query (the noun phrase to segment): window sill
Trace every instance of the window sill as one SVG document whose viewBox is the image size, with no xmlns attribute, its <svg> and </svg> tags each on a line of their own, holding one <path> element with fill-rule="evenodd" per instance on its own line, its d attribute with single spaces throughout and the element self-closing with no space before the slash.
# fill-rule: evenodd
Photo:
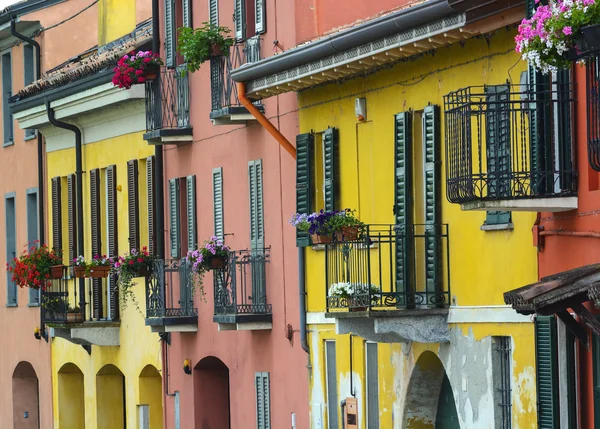
<svg viewBox="0 0 600 429">
<path fill-rule="evenodd" d="M 38 303 L 30 303 L 29 302 L 28 307 L 40 307 L 40 304 Z"/>
<path fill-rule="evenodd" d="M 35 134 L 32 135 L 24 137 L 24 141 L 28 141 L 33 140 L 38 136 Z"/>
<path fill-rule="evenodd" d="M 7 302 L 6 307 L 14 308 L 18 307 L 18 304 L 16 303 L 12 304 L 8 303 Z"/>
<path fill-rule="evenodd" d="M 483 231 L 510 231 L 514 230 L 514 224 L 512 223 L 505 223 L 503 224 L 481 225 L 480 229 Z"/>
<path fill-rule="evenodd" d="M 2 147 L 6 147 L 13 146 L 14 145 L 14 141 L 7 141 L 9 142 L 5 142 L 2 146 Z"/>
</svg>

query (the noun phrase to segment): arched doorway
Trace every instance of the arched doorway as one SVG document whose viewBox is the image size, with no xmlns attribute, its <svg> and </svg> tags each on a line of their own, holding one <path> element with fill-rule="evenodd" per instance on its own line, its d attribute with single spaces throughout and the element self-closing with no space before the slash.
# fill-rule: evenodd
<svg viewBox="0 0 600 429">
<path fill-rule="evenodd" d="M 139 378 L 139 406 L 148 406 L 149 428 L 157 428 L 162 427 L 163 423 L 162 389 L 162 379 L 158 370 L 153 365 L 147 365 L 141 372 Z M 139 428 L 143 428 L 141 424 Z"/>
<path fill-rule="evenodd" d="M 58 373 L 58 419 L 59 423 L 58 427 L 62 429 L 79 429 L 85 427 L 84 379 L 82 371 L 73 363 L 67 363 L 62 366 Z"/>
<path fill-rule="evenodd" d="M 460 429 L 452 388 L 441 361 L 433 352 L 426 351 L 418 359 L 412 373 L 407 393 L 404 414 L 404 428 L 413 429 Z"/>
<path fill-rule="evenodd" d="M 12 379 L 13 417 L 13 429 L 39 429 L 39 398 L 38 379 L 35 370 L 29 362 L 21 361 L 15 368 Z"/>
<path fill-rule="evenodd" d="M 125 413 L 126 408 L 125 401 L 125 379 L 123 374 L 116 366 L 109 364 L 101 368 L 96 375 L 97 425 L 97 429 L 120 429 L 125 427 L 126 416 Z"/>
<path fill-rule="evenodd" d="M 230 397 L 229 374 L 228 368 L 220 359 L 211 356 L 203 359 L 194 367 L 194 393 L 195 415 L 195 429 L 230 429 Z"/>
</svg>

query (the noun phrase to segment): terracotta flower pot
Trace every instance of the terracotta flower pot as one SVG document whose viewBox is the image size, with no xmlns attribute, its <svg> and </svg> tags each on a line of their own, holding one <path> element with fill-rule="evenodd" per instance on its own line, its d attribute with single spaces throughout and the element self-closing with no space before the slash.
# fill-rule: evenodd
<svg viewBox="0 0 600 429">
<path fill-rule="evenodd" d="M 63 265 L 55 265 L 50 268 L 50 278 L 53 279 L 61 279 L 63 276 L 63 270 L 65 266 Z"/>
<path fill-rule="evenodd" d="M 217 44 L 213 44 L 211 47 L 211 56 L 216 57 L 221 56 L 223 55 L 222 51 L 221 46 Z"/>
<path fill-rule="evenodd" d="M 210 268 L 213 269 L 223 269 L 225 266 L 225 261 L 226 263 L 225 257 L 219 256 L 217 256 L 210 259 Z"/>
<path fill-rule="evenodd" d="M 155 72 L 146 72 L 144 75 L 146 81 L 151 80 L 152 80 L 156 79 L 157 75 L 157 73 Z"/>
<path fill-rule="evenodd" d="M 108 266 L 98 266 L 90 269 L 90 273 L 89 277 L 94 278 L 107 278 L 110 272 L 110 267 Z"/>
<path fill-rule="evenodd" d="M 331 243 L 333 237 L 326 235 L 311 234 L 311 239 L 313 244 L 326 244 Z"/>
<path fill-rule="evenodd" d="M 148 277 L 150 273 L 150 270 L 146 267 L 139 269 L 134 272 L 134 276 L 137 277 Z"/>
<path fill-rule="evenodd" d="M 350 307 L 349 310 L 351 312 L 358 312 L 367 311 L 367 307 Z"/>
<path fill-rule="evenodd" d="M 71 312 L 67 313 L 67 323 L 83 323 L 84 319 L 83 317 L 83 313 L 77 312 Z"/>
<path fill-rule="evenodd" d="M 337 241 L 354 241 L 358 239 L 359 233 L 359 229 L 358 227 L 350 226 L 344 226 L 341 230 L 336 233 L 336 237 Z"/>
</svg>

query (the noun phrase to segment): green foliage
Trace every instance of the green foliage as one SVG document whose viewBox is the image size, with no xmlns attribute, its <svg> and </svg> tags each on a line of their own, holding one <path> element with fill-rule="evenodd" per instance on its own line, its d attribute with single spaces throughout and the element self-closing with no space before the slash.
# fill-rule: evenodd
<svg viewBox="0 0 600 429">
<path fill-rule="evenodd" d="M 222 55 L 228 56 L 230 47 L 234 44 L 234 40 L 228 36 L 232 31 L 226 27 L 218 26 L 204 21 L 202 26 L 195 29 L 184 27 L 178 29 L 178 40 L 177 51 L 184 57 L 188 67 L 188 71 L 193 72 L 198 70 L 201 64 L 215 56 Z"/>
</svg>

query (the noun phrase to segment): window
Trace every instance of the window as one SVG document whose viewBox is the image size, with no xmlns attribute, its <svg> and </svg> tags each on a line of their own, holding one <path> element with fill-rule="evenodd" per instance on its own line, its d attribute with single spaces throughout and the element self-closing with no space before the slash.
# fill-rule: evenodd
<svg viewBox="0 0 600 429">
<path fill-rule="evenodd" d="M 106 252 L 110 258 L 119 255 L 118 246 L 118 218 L 117 195 L 116 185 L 117 179 L 117 174 L 116 165 L 111 165 L 106 168 L 104 172 L 105 176 L 105 196 L 104 200 L 106 205 L 106 222 L 105 226 L 106 240 Z M 108 311 L 107 315 L 110 320 L 119 320 L 119 293 L 118 288 L 115 288 L 116 282 L 116 275 L 112 274 L 107 278 L 107 290 L 112 291 L 109 295 Z"/>
<path fill-rule="evenodd" d="M 7 263 L 10 263 L 16 256 L 16 219 L 15 194 L 11 193 L 5 196 L 6 242 L 6 249 Z M 7 272 L 7 306 L 17 306 L 17 285 L 12 280 L 10 273 Z"/>
<path fill-rule="evenodd" d="M 214 235 L 220 238 L 224 238 L 224 217 L 223 194 L 223 173 L 221 167 L 213 169 L 213 204 L 214 226 Z"/>
<path fill-rule="evenodd" d="M 543 316 L 537 315 L 535 323 L 536 369 L 537 392 L 538 406 L 538 425 L 539 429 L 553 429 L 559 426 L 557 359 L 556 322 L 554 315 L 548 316 Z"/>
<path fill-rule="evenodd" d="M 35 79 L 35 64 L 34 47 L 29 44 L 23 44 L 24 70 L 24 86 L 31 84 Z M 36 135 L 36 131 L 32 129 L 26 129 L 25 132 L 25 138 L 26 140 L 34 138 Z"/>
<path fill-rule="evenodd" d="M 234 27 L 235 39 L 238 41 L 242 41 L 247 38 L 266 32 L 266 13 L 265 0 L 234 0 Z"/>
<path fill-rule="evenodd" d="M 327 413 L 328 429 L 339 429 L 338 403 L 337 380 L 336 357 L 336 345 L 335 341 L 326 341 L 325 346 L 326 383 L 327 401 Z"/>
<path fill-rule="evenodd" d="M 58 251 L 62 251 L 62 222 L 61 191 L 61 177 L 55 177 L 51 179 L 52 217 L 52 248 Z"/>
<path fill-rule="evenodd" d="M 139 249 L 140 242 L 139 233 L 139 194 L 138 171 L 138 160 L 129 160 L 127 166 L 128 199 L 128 217 L 129 235 L 128 239 L 129 243 L 129 250 L 135 249 Z"/>
<path fill-rule="evenodd" d="M 365 346 L 366 348 L 366 365 L 367 415 L 367 429 L 379 429 L 379 385 L 378 372 L 379 368 L 378 359 L 378 347 L 377 343 L 367 342 Z"/>
<path fill-rule="evenodd" d="M 154 156 L 149 156 L 146 161 L 146 173 L 148 220 L 148 250 L 153 256 L 155 253 L 156 229 L 155 223 L 156 211 L 155 198 L 154 173 L 155 160 Z"/>
<path fill-rule="evenodd" d="M 30 246 L 39 239 L 39 235 L 38 231 L 39 225 L 37 189 L 27 190 L 26 199 L 27 223 L 27 239 Z M 40 301 L 40 290 L 38 289 L 29 288 L 29 306 L 39 305 Z"/>
<path fill-rule="evenodd" d="M 495 415 L 495 429 L 509 429 L 512 427 L 511 402 L 511 369 L 512 365 L 511 352 L 511 337 L 492 337 L 492 356 L 493 376 Z"/>
<path fill-rule="evenodd" d="M 192 0 L 165 0 L 165 62 L 167 67 L 174 67 L 179 64 L 183 63 L 183 58 L 178 57 L 176 50 L 177 44 L 177 29 L 181 27 L 192 27 Z"/>
<path fill-rule="evenodd" d="M 257 372 L 255 375 L 256 401 L 257 419 L 256 429 L 271 429 L 270 406 L 270 383 L 269 372 Z"/>
<path fill-rule="evenodd" d="M 67 187 L 67 211 L 68 243 L 68 252 L 69 262 L 74 260 L 78 256 L 77 247 L 77 224 L 76 201 L 76 174 L 71 174 L 66 177 Z M 59 199 L 58 204 L 59 211 L 59 220 L 60 216 L 60 207 L 61 203 Z M 62 232 L 59 232 L 62 241 Z M 60 196 L 60 189 L 59 194 Z"/>
<path fill-rule="evenodd" d="M 192 175 L 187 177 L 172 179 L 169 180 L 169 205 L 171 256 L 173 258 L 178 258 L 184 256 L 188 250 L 192 250 L 197 247 L 196 184 L 196 176 Z"/>
<path fill-rule="evenodd" d="M 262 160 L 249 161 L 248 169 L 249 177 L 249 190 L 250 212 L 250 236 L 251 248 L 254 250 L 264 249 L 264 223 L 263 200 L 263 188 L 262 165 Z"/>
<path fill-rule="evenodd" d="M 209 0 L 209 22 L 214 25 L 218 25 L 219 23 L 219 12 L 218 1 L 220 0 Z"/>
<path fill-rule="evenodd" d="M 9 52 L 2 55 L 1 62 L 2 60 L 2 89 L 3 113 L 4 145 L 12 144 L 13 140 L 13 122 L 12 115 L 9 110 L 9 100 L 12 95 L 12 71 L 11 54 Z"/>
</svg>

